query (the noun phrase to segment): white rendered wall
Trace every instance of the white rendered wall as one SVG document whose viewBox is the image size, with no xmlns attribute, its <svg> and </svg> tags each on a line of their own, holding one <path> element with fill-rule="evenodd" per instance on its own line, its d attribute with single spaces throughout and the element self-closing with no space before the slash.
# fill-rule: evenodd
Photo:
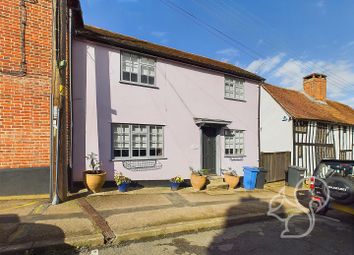
<svg viewBox="0 0 354 255">
<path fill-rule="evenodd" d="M 293 148 L 293 138 L 292 121 L 289 116 L 286 112 L 274 99 L 264 88 L 261 88 L 261 112 L 260 117 L 261 121 L 260 136 L 261 141 L 260 142 L 261 152 L 279 152 L 288 151 L 292 152 Z"/>
</svg>

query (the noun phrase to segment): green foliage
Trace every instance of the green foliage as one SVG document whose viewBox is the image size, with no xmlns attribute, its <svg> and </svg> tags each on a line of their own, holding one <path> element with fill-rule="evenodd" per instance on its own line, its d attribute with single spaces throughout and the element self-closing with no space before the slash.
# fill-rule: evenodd
<svg viewBox="0 0 354 255">
<path fill-rule="evenodd" d="M 123 183 L 131 183 L 131 179 L 130 179 L 122 174 L 122 173 L 116 170 L 114 172 L 114 179 L 116 183 L 118 186 L 122 184 Z"/>
<path fill-rule="evenodd" d="M 204 175 L 208 175 L 210 171 L 209 169 L 205 169 L 195 170 L 191 167 L 190 166 L 190 171 L 191 171 L 193 175 L 203 176 Z"/>
<path fill-rule="evenodd" d="M 90 167 L 93 173 L 98 173 L 96 174 L 103 172 L 100 170 L 101 164 L 101 163 L 98 158 L 98 155 L 95 153 L 91 152 L 91 153 L 84 157 L 90 162 Z"/>
<path fill-rule="evenodd" d="M 222 174 L 224 175 L 237 176 L 238 176 L 236 170 L 232 170 L 230 166 L 228 169 L 229 170 L 222 170 Z"/>
<path fill-rule="evenodd" d="M 171 177 L 170 182 L 175 183 L 181 183 L 185 180 L 180 176 L 177 176 L 172 178 Z"/>
</svg>

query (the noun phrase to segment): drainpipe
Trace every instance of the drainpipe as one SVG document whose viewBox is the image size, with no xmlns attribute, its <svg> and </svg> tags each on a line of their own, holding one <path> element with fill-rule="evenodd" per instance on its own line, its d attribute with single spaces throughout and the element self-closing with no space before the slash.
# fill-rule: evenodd
<svg viewBox="0 0 354 255">
<path fill-rule="evenodd" d="M 70 103 L 69 101 L 70 109 L 70 158 L 69 162 L 70 170 L 70 177 L 71 177 L 69 185 L 70 190 L 72 190 L 72 169 L 73 149 L 73 103 L 72 82 L 72 8 L 70 8 L 69 11 L 69 34 L 68 38 L 69 42 L 68 41 L 69 59 L 69 71 L 68 69 L 69 75 L 69 83 Z"/>
<path fill-rule="evenodd" d="M 53 195 L 53 166 L 52 168 L 53 160 L 53 149 L 52 151 L 53 145 L 53 122 L 52 124 L 53 116 L 53 112 L 52 108 L 53 102 L 53 97 L 51 93 L 50 95 L 50 172 L 49 189 L 50 198 L 52 201 Z M 53 71 L 52 72 L 53 74 Z"/>
<path fill-rule="evenodd" d="M 58 176 L 59 158 L 59 144 L 60 126 L 60 112 L 59 108 L 55 106 L 54 109 L 55 118 L 57 119 L 57 122 L 55 126 L 54 127 L 56 130 L 56 156 L 55 154 L 56 160 L 55 169 L 56 173 L 55 180 L 55 191 L 54 196 L 52 201 L 52 205 L 56 205 L 59 204 L 60 200 L 58 193 Z"/>
<path fill-rule="evenodd" d="M 258 167 L 260 167 L 261 153 L 261 141 L 260 136 L 261 128 L 260 123 L 261 105 L 261 87 L 263 82 L 260 82 L 258 86 L 258 114 L 257 118 L 258 130 Z"/>
</svg>

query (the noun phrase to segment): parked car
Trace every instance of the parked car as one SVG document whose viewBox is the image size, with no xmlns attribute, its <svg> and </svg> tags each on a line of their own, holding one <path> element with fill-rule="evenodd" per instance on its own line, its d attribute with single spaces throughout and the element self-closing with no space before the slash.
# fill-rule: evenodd
<svg viewBox="0 0 354 255">
<path fill-rule="evenodd" d="M 350 206 L 353 206 L 354 202 L 354 161 L 346 160 L 324 159 L 317 166 L 313 174 L 313 177 L 310 178 L 310 188 L 313 202 L 312 205 L 313 208 L 316 213 L 325 214 L 330 206 L 333 202 Z M 324 202 L 329 195 L 329 203 L 320 210 L 318 210 Z M 327 184 L 327 187 L 323 184 Z"/>
</svg>

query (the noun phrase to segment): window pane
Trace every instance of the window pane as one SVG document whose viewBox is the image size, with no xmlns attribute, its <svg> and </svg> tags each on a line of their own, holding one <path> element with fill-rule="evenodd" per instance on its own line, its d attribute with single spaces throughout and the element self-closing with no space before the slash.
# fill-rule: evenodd
<svg viewBox="0 0 354 255">
<path fill-rule="evenodd" d="M 123 75 L 122 79 L 126 81 L 130 81 L 130 73 L 128 72 L 124 72 L 123 70 Z"/>
<path fill-rule="evenodd" d="M 154 77 L 150 76 L 148 78 L 148 82 L 150 85 L 154 85 Z"/>
<path fill-rule="evenodd" d="M 157 156 L 163 156 L 163 150 L 160 148 L 159 148 L 155 151 L 157 151 Z"/>
<path fill-rule="evenodd" d="M 148 76 L 144 75 L 141 75 L 141 83 L 148 83 Z"/>
<path fill-rule="evenodd" d="M 137 82 L 138 80 L 138 75 L 135 73 L 131 73 L 131 81 L 133 82 Z"/>
<path fill-rule="evenodd" d="M 121 150 L 114 150 L 114 157 L 121 157 Z"/>
</svg>

